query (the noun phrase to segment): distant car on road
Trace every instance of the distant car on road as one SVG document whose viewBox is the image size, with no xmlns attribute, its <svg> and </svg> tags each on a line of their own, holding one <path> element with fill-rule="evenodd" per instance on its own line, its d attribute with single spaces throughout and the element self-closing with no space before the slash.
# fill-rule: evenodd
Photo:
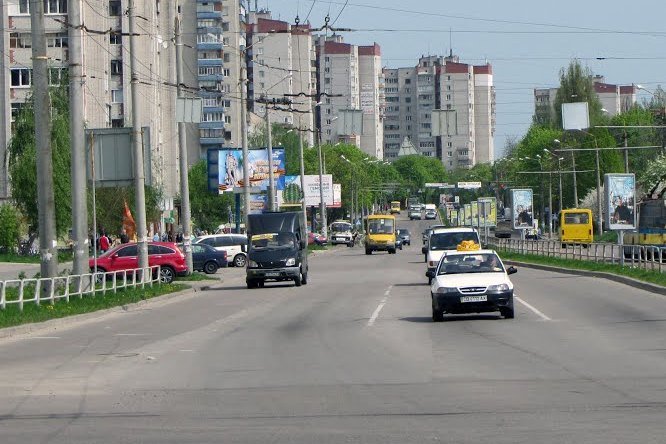
<svg viewBox="0 0 666 444">
<path fill-rule="evenodd" d="M 228 266 L 227 251 L 219 251 L 209 245 L 203 244 L 192 244 L 193 267 L 195 271 L 202 271 L 207 274 L 215 274 L 219 268 L 225 268 Z"/>
<path fill-rule="evenodd" d="M 472 313 L 481 313 L 499 311 L 503 317 L 509 319 L 514 318 L 513 293 L 513 285 L 508 276 L 518 271 L 513 267 L 505 268 L 495 250 L 485 250 L 478 249 L 452 252 L 442 257 L 435 270 L 426 272 L 431 282 L 432 318 L 434 322 L 443 322 L 445 313 L 455 314 Z"/>
<path fill-rule="evenodd" d="M 398 228 L 396 233 L 398 238 L 402 241 L 402 245 L 411 245 L 411 238 L 409 230 L 404 228 Z"/>
<path fill-rule="evenodd" d="M 321 234 L 308 231 L 308 245 L 310 245 L 314 244 L 322 246 L 322 245 L 326 245 L 328 242 L 327 238 Z"/>
</svg>

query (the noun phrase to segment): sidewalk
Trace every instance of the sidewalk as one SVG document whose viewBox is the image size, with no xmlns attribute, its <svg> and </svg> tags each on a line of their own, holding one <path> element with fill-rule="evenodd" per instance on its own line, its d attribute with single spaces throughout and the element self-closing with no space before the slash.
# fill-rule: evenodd
<svg viewBox="0 0 666 444">
<path fill-rule="evenodd" d="M 26 278 L 33 278 L 35 274 L 39 273 L 40 269 L 40 264 L 30 263 L 20 263 L 0 262 L 0 281 L 18 279 L 19 273 L 24 272 Z M 58 268 L 61 272 L 65 270 L 71 270 L 73 266 L 72 262 L 66 262 L 58 264 Z"/>
</svg>

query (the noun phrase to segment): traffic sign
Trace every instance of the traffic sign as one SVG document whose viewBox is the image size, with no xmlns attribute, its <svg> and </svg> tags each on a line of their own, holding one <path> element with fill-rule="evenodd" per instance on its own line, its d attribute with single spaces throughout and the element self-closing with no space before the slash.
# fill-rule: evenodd
<svg viewBox="0 0 666 444">
<path fill-rule="evenodd" d="M 456 187 L 463 189 L 477 189 L 482 187 L 481 182 L 458 182 Z"/>
</svg>

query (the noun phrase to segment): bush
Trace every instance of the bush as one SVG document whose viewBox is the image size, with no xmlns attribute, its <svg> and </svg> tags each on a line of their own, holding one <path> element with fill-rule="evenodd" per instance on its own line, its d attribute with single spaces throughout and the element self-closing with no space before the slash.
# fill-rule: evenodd
<svg viewBox="0 0 666 444">
<path fill-rule="evenodd" d="M 0 206 L 0 251 L 7 252 L 7 253 L 14 252 L 17 248 L 20 236 L 20 215 L 17 209 L 11 205 L 5 204 Z"/>
</svg>

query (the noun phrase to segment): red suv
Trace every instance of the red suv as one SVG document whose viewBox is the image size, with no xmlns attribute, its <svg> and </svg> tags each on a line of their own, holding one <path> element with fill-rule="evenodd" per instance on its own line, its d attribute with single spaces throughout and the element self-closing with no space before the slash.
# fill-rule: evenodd
<svg viewBox="0 0 666 444">
<path fill-rule="evenodd" d="M 187 266 L 184 255 L 174 242 L 152 242 L 148 244 L 148 258 L 149 266 L 161 265 L 161 273 L 160 280 L 164 283 L 171 283 L 174 279 L 176 275 L 183 275 L 187 274 Z M 109 250 L 97 258 L 97 271 L 102 272 L 108 272 L 119 271 L 138 268 L 137 243 L 127 243 L 115 247 Z M 94 271 L 94 259 L 90 258 L 89 262 L 90 271 Z"/>
</svg>

